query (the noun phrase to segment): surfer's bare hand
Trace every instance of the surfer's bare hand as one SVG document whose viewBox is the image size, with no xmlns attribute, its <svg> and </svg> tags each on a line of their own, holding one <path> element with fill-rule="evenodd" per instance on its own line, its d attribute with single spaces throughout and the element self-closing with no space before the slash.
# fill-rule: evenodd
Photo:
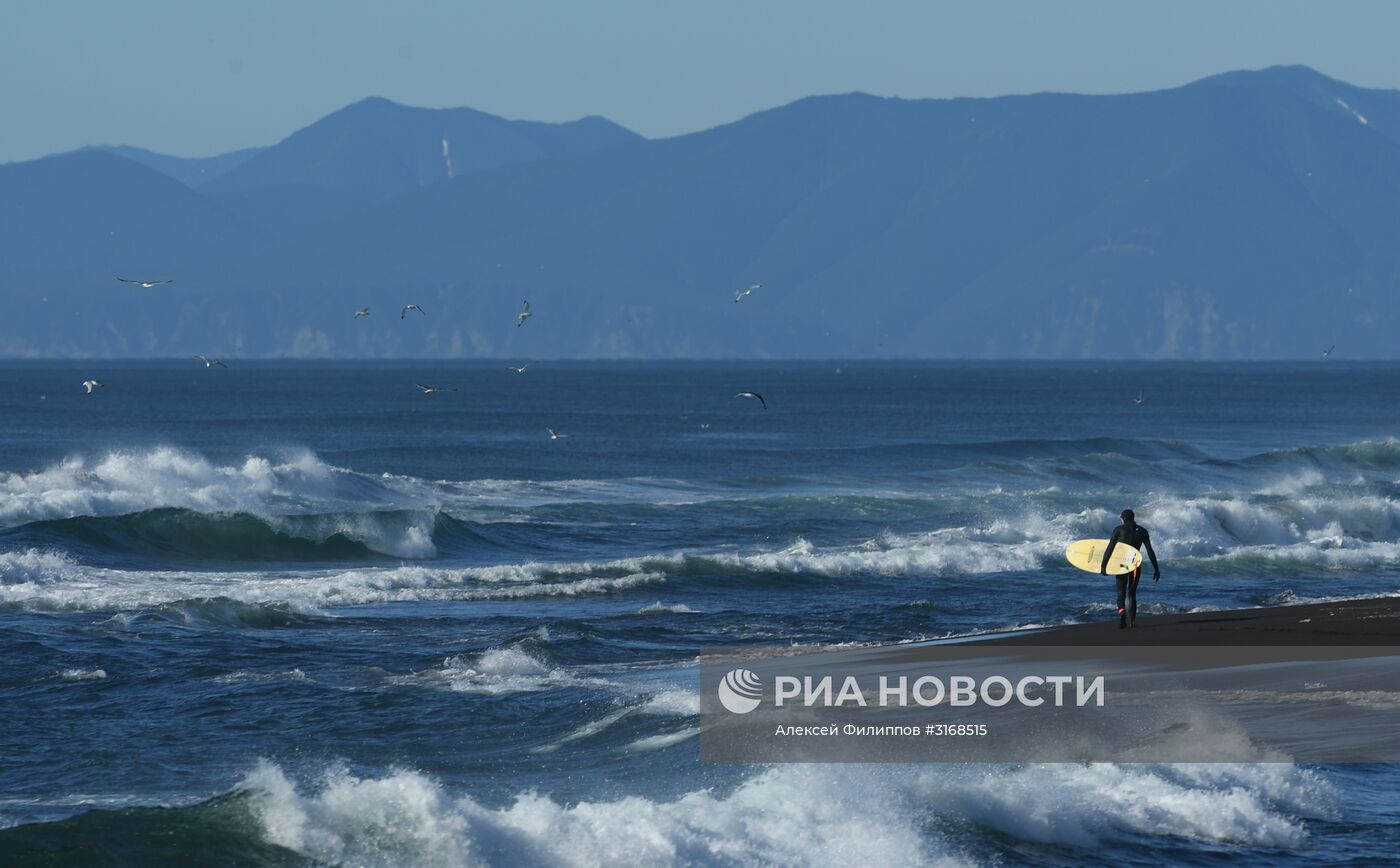
<svg viewBox="0 0 1400 868">
<path fill-rule="evenodd" d="M 1160 570 L 1154 570 L 1153 581 L 1155 582 L 1159 581 L 1160 577 Z"/>
</svg>

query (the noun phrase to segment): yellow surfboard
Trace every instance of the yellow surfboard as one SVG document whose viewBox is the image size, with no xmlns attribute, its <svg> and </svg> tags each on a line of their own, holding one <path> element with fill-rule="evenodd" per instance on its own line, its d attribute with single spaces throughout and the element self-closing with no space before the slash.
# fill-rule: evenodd
<svg viewBox="0 0 1400 868">
<path fill-rule="evenodd" d="M 1071 543 L 1064 552 L 1069 562 L 1080 569 L 1094 573 L 1099 573 L 1103 560 L 1103 555 L 1109 544 L 1108 539 L 1083 539 Z M 1106 574 L 1117 575 L 1131 572 L 1141 566 L 1142 560 L 1140 552 L 1134 547 L 1120 542 L 1113 548 L 1112 557 L 1106 568 Z"/>
</svg>

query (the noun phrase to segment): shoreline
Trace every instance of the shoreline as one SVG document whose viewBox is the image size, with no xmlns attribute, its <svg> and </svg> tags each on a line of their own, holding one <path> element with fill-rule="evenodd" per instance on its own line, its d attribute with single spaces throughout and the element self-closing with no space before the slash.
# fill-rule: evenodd
<svg viewBox="0 0 1400 868">
<path fill-rule="evenodd" d="M 1006 644 L 1060 646 L 1131 644 L 1136 645 L 1381 645 L 1400 644 L 1400 596 L 1257 608 L 1205 611 L 1169 615 L 1139 616 L 1135 627 L 1120 630 L 1116 616 L 1099 622 L 1029 630 L 1003 634 L 991 633 L 959 640 L 998 645 Z"/>
</svg>

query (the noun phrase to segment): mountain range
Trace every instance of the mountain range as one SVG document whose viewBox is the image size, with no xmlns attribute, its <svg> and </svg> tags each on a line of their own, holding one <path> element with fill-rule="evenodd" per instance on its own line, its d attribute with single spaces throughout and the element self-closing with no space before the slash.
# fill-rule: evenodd
<svg viewBox="0 0 1400 868">
<path fill-rule="evenodd" d="M 376 98 L 353 104 L 266 148 L 201 159 L 171 158 L 134 148 L 102 146 L 0 168 L 0 352 L 0 356 L 145 356 L 202 353 L 251 356 L 1216 358 L 1305 358 L 1335 343 L 1341 356 L 1396 357 L 1399 312 L 1389 303 L 1400 267 L 1400 92 L 1358 88 L 1300 66 L 1223 74 L 1164 91 L 1106 96 L 1039 94 L 984 99 L 902 100 L 855 94 L 812 97 L 692 134 L 650 141 L 597 116 L 559 125 L 506 120 L 469 109 L 419 110 Z M 115 282 L 116 277 L 175 278 L 171 285 L 142 289 Z M 398 308 L 420 303 L 429 316 L 400 320 Z M 535 316 L 517 329 L 514 316 L 527 298 Z M 754 283 L 762 287 L 737 304 L 734 293 Z"/>
</svg>

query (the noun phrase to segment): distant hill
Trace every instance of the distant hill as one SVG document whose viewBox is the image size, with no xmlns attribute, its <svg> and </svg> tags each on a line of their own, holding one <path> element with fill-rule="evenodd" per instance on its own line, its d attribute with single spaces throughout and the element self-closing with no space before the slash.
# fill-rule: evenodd
<svg viewBox="0 0 1400 868">
<path fill-rule="evenodd" d="M 127 158 L 162 173 L 190 187 L 194 187 L 212 180 L 262 152 L 264 148 L 248 148 L 204 158 L 186 158 L 167 155 L 128 145 L 112 146 L 102 145 L 84 149 L 103 151 Z"/>
<path fill-rule="evenodd" d="M 381 98 L 369 98 L 342 109 L 297 132 L 202 186 L 203 191 L 226 206 L 275 231 L 290 232 L 400 194 L 424 188 L 452 178 L 508 164 L 583 153 L 642 138 L 599 116 L 558 124 L 508 120 L 466 108 L 435 110 L 403 106 Z"/>
<path fill-rule="evenodd" d="M 826 355 L 1251 357 L 1307 355 L 1336 340 L 1356 353 L 1391 354 L 1395 315 L 1384 302 L 1400 269 L 1400 148 L 1388 133 L 1400 118 L 1394 94 L 1357 90 L 1307 70 L 1283 69 L 1211 79 L 1174 90 L 1122 96 L 1038 95 L 992 99 L 904 101 L 857 94 L 807 99 L 703 133 L 483 173 L 393 201 L 350 221 L 323 227 L 270 255 L 260 269 L 294 276 L 306 306 L 293 308 L 306 326 L 332 298 L 379 300 L 378 287 L 429 292 L 440 313 L 430 351 L 552 352 L 574 355 Z M 526 295 L 537 306 L 531 334 L 481 325 L 505 322 Z M 330 346 L 359 352 L 359 333 L 334 322 L 325 328 Z M 765 288 L 737 307 L 729 293 L 756 281 Z"/>
<path fill-rule="evenodd" d="M 704 132 L 652 142 L 621 134 L 620 141 L 549 156 L 513 145 L 527 160 L 456 165 L 458 132 L 447 132 L 456 177 L 424 141 L 414 109 L 403 123 L 417 156 L 407 163 L 371 159 L 362 184 L 355 169 L 383 135 L 398 143 L 398 106 L 369 100 L 315 136 L 319 142 L 345 141 L 347 160 L 298 170 L 257 168 L 313 126 L 199 189 L 215 202 L 235 207 L 234 187 L 279 191 L 300 230 L 245 206 L 239 213 L 279 239 L 266 245 L 236 243 L 190 270 L 190 292 L 176 297 L 170 318 L 127 323 L 138 311 L 116 311 L 109 334 L 89 334 L 88 351 L 135 354 L 199 352 L 360 356 L 995 357 L 1295 358 L 1316 356 L 1332 342 L 1344 356 L 1399 356 L 1400 311 L 1391 304 L 1400 264 L 1400 92 L 1358 89 L 1300 66 L 1216 76 L 1172 90 L 1116 96 L 1041 94 L 991 99 L 897 100 L 855 94 L 809 98 Z M 0 352 L 61 352 L 69 344 L 62 323 L 36 325 L 22 317 L 0 325 Z M 407 300 L 423 304 L 430 316 L 402 322 L 393 314 Z M 317 197 L 296 192 L 300 183 L 338 198 L 315 217 Z M 527 297 L 536 316 L 516 329 L 513 316 Z M 755 282 L 763 287 L 737 305 L 732 293 Z M 349 313 L 366 304 L 375 314 L 357 322 Z"/>
<path fill-rule="evenodd" d="M 122 157 L 96 150 L 87 150 L 28 162 L 0 165 L 0 275 L 39 277 L 54 274 L 90 274 L 161 273 L 213 257 L 246 253 L 267 238 L 262 232 L 174 179 Z"/>
<path fill-rule="evenodd" d="M 195 263 L 217 257 L 247 255 L 268 236 L 172 178 L 123 157 L 97 150 L 87 150 L 28 162 L 0 165 L 0 299 L 7 314 L 0 318 L 0 355 L 87 355 L 108 352 L 142 355 L 166 352 L 173 333 L 170 324 L 187 314 L 181 307 L 143 309 L 156 295 L 131 291 L 115 280 L 118 275 L 135 279 L 180 277 Z"/>
<path fill-rule="evenodd" d="M 182 338 L 180 322 L 199 322 L 192 335 L 203 335 L 219 314 L 189 303 L 189 293 L 167 294 L 122 285 L 115 279 L 184 279 L 201 261 L 247 254 L 268 239 L 264 233 L 172 178 L 123 157 L 96 149 L 0 166 L 0 320 L 0 356 L 98 356 L 115 353 L 133 357 L 161 355 Z"/>
</svg>

